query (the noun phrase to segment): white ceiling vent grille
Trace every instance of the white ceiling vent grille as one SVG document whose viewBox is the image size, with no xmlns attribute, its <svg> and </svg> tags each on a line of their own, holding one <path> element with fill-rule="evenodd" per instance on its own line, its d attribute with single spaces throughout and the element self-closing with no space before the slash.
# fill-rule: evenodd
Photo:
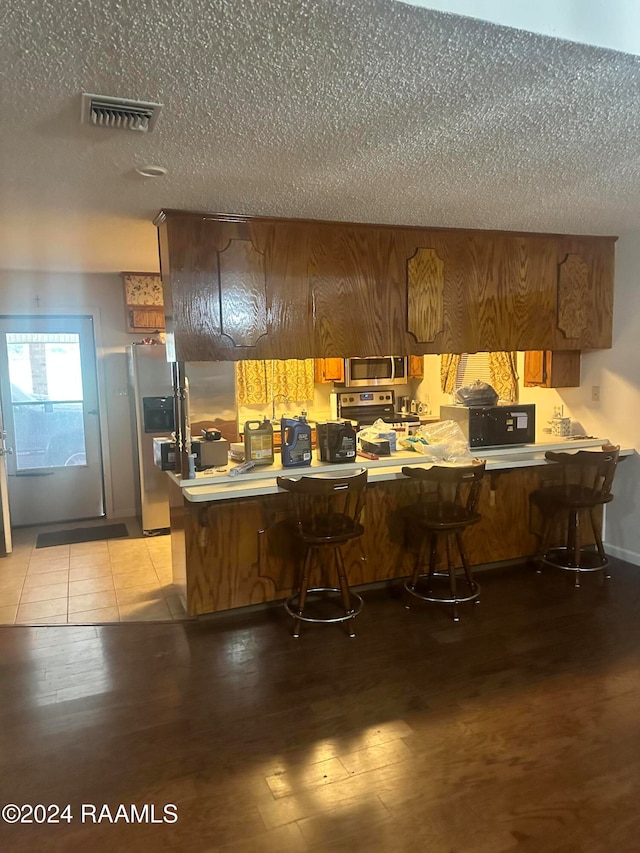
<svg viewBox="0 0 640 853">
<path fill-rule="evenodd" d="M 155 125 L 162 104 L 130 100 L 113 97 L 82 93 L 82 105 L 81 122 L 101 127 L 128 130 L 149 133 Z"/>
</svg>

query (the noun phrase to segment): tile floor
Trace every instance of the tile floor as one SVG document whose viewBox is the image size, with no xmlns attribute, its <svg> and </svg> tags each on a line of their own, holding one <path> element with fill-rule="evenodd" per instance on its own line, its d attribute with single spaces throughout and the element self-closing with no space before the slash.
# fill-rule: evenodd
<svg viewBox="0 0 640 853">
<path fill-rule="evenodd" d="M 183 600 L 172 583 L 170 536 L 142 537 L 136 519 L 124 519 L 130 534 L 128 538 L 105 540 L 35 549 L 38 533 L 71 527 L 95 526 L 98 522 L 17 529 L 14 533 L 13 554 L 0 559 L 0 624 L 85 624 L 90 623 L 173 620 L 186 618 Z"/>
</svg>

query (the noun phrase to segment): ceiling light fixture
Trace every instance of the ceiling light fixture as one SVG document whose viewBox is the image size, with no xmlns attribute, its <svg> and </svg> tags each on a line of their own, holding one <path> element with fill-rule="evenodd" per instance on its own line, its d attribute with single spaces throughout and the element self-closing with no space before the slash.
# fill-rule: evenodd
<svg viewBox="0 0 640 853">
<path fill-rule="evenodd" d="M 151 178 L 164 177 L 168 172 L 167 168 L 157 165 L 147 165 L 145 166 L 136 167 L 135 171 L 142 176 Z"/>
</svg>

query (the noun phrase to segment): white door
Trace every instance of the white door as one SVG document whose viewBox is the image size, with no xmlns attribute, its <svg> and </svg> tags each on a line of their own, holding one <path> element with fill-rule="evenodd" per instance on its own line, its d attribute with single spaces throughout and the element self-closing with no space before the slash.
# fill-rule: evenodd
<svg viewBox="0 0 640 853">
<path fill-rule="evenodd" d="M 93 321 L 91 317 L 6 317 L 0 317 L 0 394 L 5 420 L 6 442 L 15 452 L 4 457 L 7 465 L 11 521 L 14 526 L 33 525 L 104 516 L 104 502 Z"/>
<path fill-rule="evenodd" d="M 6 463 L 6 457 L 14 451 L 8 444 L 6 440 L 6 432 L 4 428 L 1 401 L 0 402 L 0 556 L 5 556 L 12 552 L 11 519 L 10 521 L 8 490 L 8 479 Z"/>
</svg>

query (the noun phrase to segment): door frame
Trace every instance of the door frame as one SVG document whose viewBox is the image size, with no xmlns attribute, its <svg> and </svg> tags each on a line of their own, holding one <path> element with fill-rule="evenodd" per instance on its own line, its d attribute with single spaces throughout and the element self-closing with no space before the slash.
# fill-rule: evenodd
<svg viewBox="0 0 640 853">
<path fill-rule="evenodd" d="M 49 305 L 43 305 L 39 311 L 33 312 L 23 310 L 10 312 L 0 311 L 0 317 L 4 317 L 10 320 L 28 317 L 68 317 L 72 318 L 87 317 L 92 317 L 98 403 L 101 414 L 99 421 L 100 453 L 101 457 L 105 518 L 109 519 L 114 517 L 113 498 L 113 482 L 111 472 L 111 463 L 108 424 L 106 381 L 104 369 L 104 351 L 102 340 L 101 309 L 90 306 L 83 306 L 82 310 L 78 310 L 77 306 L 71 306 L 66 310 L 61 306 L 53 307 Z"/>
</svg>

